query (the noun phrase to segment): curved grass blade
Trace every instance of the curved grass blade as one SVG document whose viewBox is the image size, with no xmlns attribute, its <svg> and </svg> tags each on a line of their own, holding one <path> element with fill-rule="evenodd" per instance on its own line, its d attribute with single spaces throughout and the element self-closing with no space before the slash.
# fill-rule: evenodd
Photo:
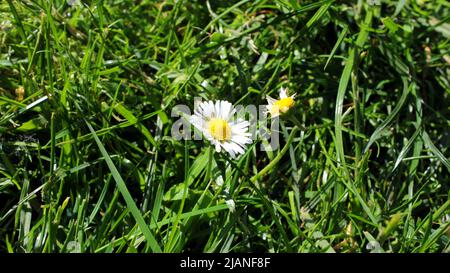
<svg viewBox="0 0 450 273">
<path fill-rule="evenodd" d="M 352 71 L 353 71 L 355 63 L 357 60 L 359 49 L 360 47 L 361 49 L 367 40 L 369 35 L 368 29 L 372 22 L 372 11 L 369 10 L 367 13 L 360 31 L 357 37 L 354 47 L 349 50 L 349 54 L 339 82 L 338 90 L 336 99 L 335 114 L 335 131 L 336 143 L 335 143 L 338 162 L 342 165 L 345 175 L 348 179 L 349 173 L 345 160 L 344 143 L 343 138 L 342 131 L 344 131 L 343 127 L 343 107 L 345 95 Z"/>
<path fill-rule="evenodd" d="M 340 45 L 344 39 L 348 31 L 348 26 L 345 26 L 338 38 L 338 39 L 333 48 L 329 56 L 324 67 L 324 69 L 325 71 L 329 63 L 335 54 L 335 53 L 337 49 Z"/>
<path fill-rule="evenodd" d="M 117 103 L 113 108 L 119 113 L 123 116 L 141 132 L 145 137 L 153 146 L 157 146 L 157 144 L 150 132 L 147 128 L 140 123 L 138 118 L 134 116 L 134 114 L 130 111 L 123 105 L 121 103 Z"/>
<path fill-rule="evenodd" d="M 421 131 L 421 127 L 418 127 L 407 143 L 402 149 L 398 156 L 393 169 L 391 173 L 395 171 L 395 170 L 406 155 L 412 146 L 412 145 L 415 141 L 417 137 L 420 133 Z"/>
<path fill-rule="evenodd" d="M 146 239 L 148 244 L 153 252 L 160 253 L 162 251 L 156 240 L 145 221 L 134 201 L 117 169 L 111 159 L 105 148 L 99 139 L 97 135 L 91 125 L 86 121 L 85 121 L 95 140 L 110 170 L 113 177 L 116 182 L 117 186 L 123 197 L 129 210 L 136 221 L 141 231 L 144 235 Z"/>
<path fill-rule="evenodd" d="M 429 136 L 426 132 L 423 132 L 422 137 L 424 142 L 428 149 L 430 149 L 433 154 L 446 166 L 447 170 L 449 170 L 450 172 L 450 164 L 448 160 L 437 148 L 432 142 Z"/>
<path fill-rule="evenodd" d="M 408 83 L 406 77 L 402 77 L 403 85 L 404 86 L 402 95 L 400 99 L 392 112 L 378 127 L 371 136 L 365 148 L 364 149 L 363 153 L 366 153 L 371 146 L 376 140 L 380 138 L 383 132 L 387 126 L 391 124 L 391 123 L 400 111 L 406 100 L 408 96 L 410 90 L 411 85 L 408 85 Z"/>
</svg>

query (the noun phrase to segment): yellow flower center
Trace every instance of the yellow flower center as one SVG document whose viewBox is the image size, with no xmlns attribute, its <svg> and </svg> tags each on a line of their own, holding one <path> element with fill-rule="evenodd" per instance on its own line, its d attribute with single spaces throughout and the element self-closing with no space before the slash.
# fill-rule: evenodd
<svg viewBox="0 0 450 273">
<path fill-rule="evenodd" d="M 292 97 L 288 97 L 279 100 L 274 103 L 272 107 L 272 111 L 270 112 L 278 114 L 279 112 L 284 113 L 286 113 L 290 108 L 294 106 L 294 101 Z"/>
<path fill-rule="evenodd" d="M 210 120 L 208 125 L 210 133 L 212 137 L 218 140 L 223 141 L 231 139 L 231 128 L 227 121 L 224 120 L 219 118 L 214 118 Z"/>
</svg>

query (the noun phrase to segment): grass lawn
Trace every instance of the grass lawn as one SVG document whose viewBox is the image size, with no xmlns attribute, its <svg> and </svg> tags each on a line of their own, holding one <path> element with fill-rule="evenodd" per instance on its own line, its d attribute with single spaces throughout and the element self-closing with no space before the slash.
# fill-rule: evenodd
<svg viewBox="0 0 450 273">
<path fill-rule="evenodd" d="M 450 252 L 450 2 L 443 0 L 356 0 L 352 1 L 264 0 L 219 1 L 213 0 L 2 0 L 0 4 L 0 252 L 271 252 Z M 210 119 L 204 131 L 190 124 L 198 101 L 227 101 L 234 105 L 251 106 L 263 111 L 268 103 L 267 96 L 274 98 L 268 111 L 242 115 L 252 136 L 247 145 L 230 144 L 239 125 L 220 118 Z M 205 136 L 201 139 L 180 138 L 173 134 L 178 124 L 191 136 Z M 267 144 L 276 137 L 279 143 L 270 151 Z M 280 99 L 280 90 L 286 90 L 288 98 Z M 176 109 L 188 109 L 184 116 Z"/>
</svg>

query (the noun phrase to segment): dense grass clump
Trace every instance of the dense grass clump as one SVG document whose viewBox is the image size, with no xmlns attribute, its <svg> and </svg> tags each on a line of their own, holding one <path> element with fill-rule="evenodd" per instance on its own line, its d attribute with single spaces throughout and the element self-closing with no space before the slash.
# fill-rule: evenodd
<svg viewBox="0 0 450 273">
<path fill-rule="evenodd" d="M 450 5 L 446 0 L 372 1 L 257 1 L 47 0 L 6 0 L 0 2 L 0 252 L 391 252 L 450 252 L 450 150 L 450 51 Z M 172 127 L 179 118 L 172 116 L 174 106 L 183 104 L 193 109 L 196 96 L 208 100 L 227 100 L 237 105 L 267 105 L 266 94 L 277 98 L 280 87 L 296 93 L 295 120 L 281 119 L 280 146 L 276 151 L 261 151 L 259 138 L 236 160 L 213 150 L 207 142 L 172 138 Z"/>
</svg>

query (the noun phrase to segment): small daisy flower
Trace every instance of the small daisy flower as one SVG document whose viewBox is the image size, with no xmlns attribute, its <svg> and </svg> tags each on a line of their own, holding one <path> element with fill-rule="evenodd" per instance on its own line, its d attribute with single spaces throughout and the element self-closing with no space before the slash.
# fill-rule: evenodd
<svg viewBox="0 0 450 273">
<path fill-rule="evenodd" d="M 295 103 L 294 99 L 296 95 L 296 94 L 290 95 L 292 96 L 287 96 L 286 89 L 281 87 L 280 92 L 280 99 L 278 100 L 274 99 L 270 96 L 266 96 L 267 102 L 268 100 L 269 105 L 266 106 L 268 111 L 271 115 L 272 117 L 276 117 L 283 114 L 287 112 L 293 107 Z"/>
<path fill-rule="evenodd" d="M 198 107 L 194 110 L 194 115 L 190 116 L 190 121 L 196 128 L 200 130 L 207 139 L 214 145 L 217 152 L 220 152 L 222 149 L 229 153 L 232 158 L 236 158 L 236 155 L 242 154 L 244 153 L 245 145 L 253 142 L 250 138 L 251 134 L 248 132 L 249 122 L 239 119 L 236 121 L 231 121 L 231 119 L 236 112 L 231 103 L 227 101 L 222 100 L 214 102 L 210 101 L 201 102 Z"/>
</svg>

